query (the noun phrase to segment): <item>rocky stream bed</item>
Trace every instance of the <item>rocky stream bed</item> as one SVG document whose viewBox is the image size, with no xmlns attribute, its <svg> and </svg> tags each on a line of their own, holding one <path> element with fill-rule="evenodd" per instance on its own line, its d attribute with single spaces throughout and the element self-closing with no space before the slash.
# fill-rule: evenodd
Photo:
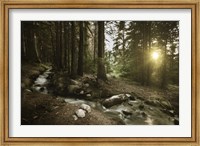
<svg viewBox="0 0 200 146">
<path fill-rule="evenodd" d="M 126 81 L 121 80 L 120 82 L 114 78 L 110 78 L 107 82 L 99 81 L 92 75 L 86 75 L 75 80 L 68 78 L 65 74 L 55 73 L 52 67 L 46 67 L 45 71 L 41 72 L 34 81 L 32 85 L 28 87 L 23 87 L 22 108 L 22 125 L 62 125 L 135 125 L 175 125 L 179 124 L 178 110 L 177 101 L 172 97 L 178 96 L 170 93 L 164 93 L 164 91 L 150 89 L 145 87 L 143 88 L 138 85 L 134 85 Z"/>
</svg>

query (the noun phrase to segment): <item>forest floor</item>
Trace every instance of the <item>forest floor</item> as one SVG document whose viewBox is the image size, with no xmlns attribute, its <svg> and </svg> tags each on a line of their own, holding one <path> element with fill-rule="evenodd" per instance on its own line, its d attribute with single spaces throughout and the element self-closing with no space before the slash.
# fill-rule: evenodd
<svg viewBox="0 0 200 146">
<path fill-rule="evenodd" d="M 22 125 L 118 125 L 127 124 L 144 125 L 148 124 L 161 125 L 171 124 L 169 125 L 179 124 L 178 118 L 179 116 L 179 91 L 178 86 L 170 85 L 167 90 L 163 90 L 153 87 L 142 86 L 137 83 L 124 78 L 109 77 L 106 82 L 97 79 L 92 75 L 84 75 L 84 77 L 80 77 L 75 80 L 70 79 L 65 73 L 54 73 L 47 71 L 49 68 L 48 66 L 35 64 L 33 65 L 27 64 L 22 66 L 22 96 L 21 109 L 22 113 L 21 118 Z M 39 76 L 44 77 L 48 73 L 50 74 L 45 77 L 50 80 L 46 87 L 39 87 L 36 83 Z M 85 111 L 79 118 L 77 115 L 77 111 L 83 112 L 80 110 L 84 109 L 83 105 L 88 105 L 90 109 Z M 45 81 L 42 77 L 39 81 Z M 47 86 L 48 92 L 44 92 Z M 44 75 L 40 75 L 44 73 Z"/>
</svg>

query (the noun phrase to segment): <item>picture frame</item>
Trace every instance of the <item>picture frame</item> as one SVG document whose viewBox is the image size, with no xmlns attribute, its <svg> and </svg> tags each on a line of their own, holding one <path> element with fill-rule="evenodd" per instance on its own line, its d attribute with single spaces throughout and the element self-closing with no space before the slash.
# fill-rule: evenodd
<svg viewBox="0 0 200 146">
<path fill-rule="evenodd" d="M 79 145 L 124 145 L 128 144 L 133 145 L 145 145 L 149 144 L 154 145 L 199 145 L 199 114 L 200 109 L 198 105 L 200 104 L 199 99 L 199 86 L 200 82 L 199 77 L 199 57 L 200 53 L 199 49 L 199 15 L 200 11 L 199 6 L 199 0 L 187 1 L 188 0 L 174 1 L 156 1 L 158 2 L 150 1 L 132 1 L 134 0 L 126 1 L 121 1 L 107 0 L 109 1 L 99 0 L 94 2 L 89 0 L 85 1 L 71 1 L 73 0 L 65 1 L 60 0 L 58 1 L 54 1 L 44 0 L 40 1 L 36 0 L 25 1 L 15 0 L 12 1 L 8 0 L 2 0 L 1 3 L 1 46 L 1 62 L 0 60 L 1 67 L 0 72 L 1 82 L 0 86 L 1 104 L 1 137 L 1 145 L 18 145 L 24 144 L 28 145 L 35 144 L 41 145 L 50 144 L 57 144 L 70 145 L 74 144 Z M 26 138 L 20 137 L 9 137 L 9 60 L 9 10 L 12 9 L 74 9 L 72 8 L 83 9 L 120 9 L 141 9 L 191 9 L 192 21 L 191 19 L 192 29 L 191 33 L 192 35 L 192 61 L 192 69 L 191 67 L 192 77 L 191 81 L 192 86 L 191 105 L 192 109 L 191 120 L 191 128 L 192 130 L 191 137 L 164 137 L 160 138 L 156 137 L 69 137 L 65 138 L 63 137 L 30 137 Z"/>
</svg>

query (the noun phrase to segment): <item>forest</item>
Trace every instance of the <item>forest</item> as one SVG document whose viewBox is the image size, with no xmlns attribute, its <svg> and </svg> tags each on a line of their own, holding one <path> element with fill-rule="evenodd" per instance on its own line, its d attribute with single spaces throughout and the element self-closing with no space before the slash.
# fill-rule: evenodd
<svg viewBox="0 0 200 146">
<path fill-rule="evenodd" d="M 179 125 L 179 25 L 178 21 L 21 21 L 21 91 L 22 95 L 21 114 L 21 125 L 125 125 Z"/>
</svg>

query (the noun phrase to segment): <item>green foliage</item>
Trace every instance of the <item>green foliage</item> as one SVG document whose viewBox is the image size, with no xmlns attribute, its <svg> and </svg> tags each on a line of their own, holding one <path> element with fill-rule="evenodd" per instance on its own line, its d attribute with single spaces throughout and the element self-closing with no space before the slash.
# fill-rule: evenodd
<svg viewBox="0 0 200 146">
<path fill-rule="evenodd" d="M 107 73 L 117 76 L 121 76 L 138 82 L 144 85 L 156 85 L 164 89 L 169 84 L 179 84 L 179 25 L 177 21 L 108 21 L 104 23 L 105 32 L 104 35 L 110 36 L 110 40 L 104 39 L 104 44 L 113 43 L 112 47 L 107 50 L 102 49 L 103 60 L 100 61 L 104 64 Z M 93 74 L 97 74 L 98 54 L 98 47 L 99 43 L 103 44 L 103 41 L 98 42 L 98 22 L 86 21 L 83 24 L 83 30 L 80 30 L 79 23 L 77 22 L 73 22 L 74 35 L 72 35 L 72 22 L 68 21 L 59 23 L 55 21 L 29 21 L 25 22 L 22 22 L 22 60 L 39 61 L 52 64 L 59 69 L 58 63 L 62 65 L 60 67 L 70 73 L 73 65 L 73 71 L 77 71 L 79 52 L 80 48 L 83 47 L 83 61 L 79 62 L 79 68 L 82 64 L 84 73 Z M 83 45 L 80 45 L 80 33 L 83 32 Z M 157 59 L 152 57 L 152 53 L 158 52 L 159 56 Z"/>
<path fill-rule="evenodd" d="M 161 87 L 167 85 L 167 82 L 174 84 L 178 84 L 179 80 L 179 65 L 178 67 L 179 62 L 177 57 L 179 52 L 178 47 L 178 39 L 179 33 L 178 27 L 178 22 L 165 21 L 149 22 L 129 21 L 123 22 L 125 21 L 114 21 L 112 25 L 116 30 L 108 33 L 108 35 L 112 34 L 114 42 L 113 47 L 111 54 L 114 61 L 109 64 L 110 68 L 123 77 L 129 78 L 133 80 L 137 81 L 143 84 L 149 82 L 148 84 L 153 84 Z M 159 59 L 155 60 L 150 56 L 154 51 L 159 52 Z M 109 30 L 115 30 L 110 28 Z"/>
</svg>

